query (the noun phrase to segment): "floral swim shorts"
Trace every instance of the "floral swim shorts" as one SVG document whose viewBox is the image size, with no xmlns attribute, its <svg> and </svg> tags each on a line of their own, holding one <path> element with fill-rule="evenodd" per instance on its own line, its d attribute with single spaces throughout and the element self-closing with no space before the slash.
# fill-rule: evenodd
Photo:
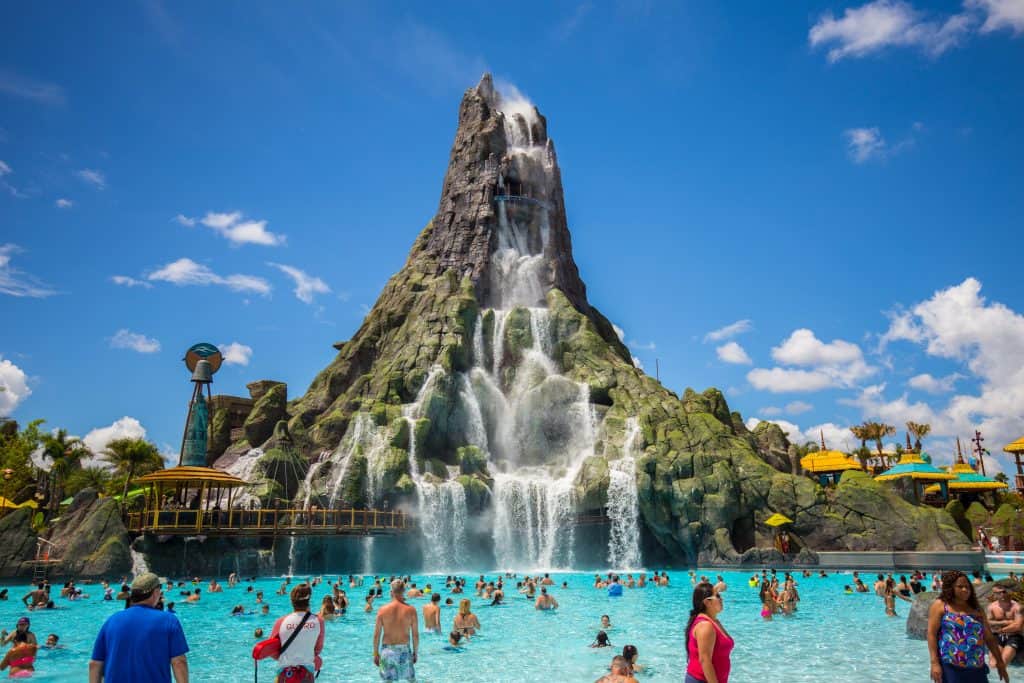
<svg viewBox="0 0 1024 683">
<path fill-rule="evenodd" d="M 414 681 L 415 677 L 412 652 L 408 643 L 404 644 L 382 645 L 380 652 L 380 676 L 383 681 L 396 681 L 401 680 Z"/>
</svg>

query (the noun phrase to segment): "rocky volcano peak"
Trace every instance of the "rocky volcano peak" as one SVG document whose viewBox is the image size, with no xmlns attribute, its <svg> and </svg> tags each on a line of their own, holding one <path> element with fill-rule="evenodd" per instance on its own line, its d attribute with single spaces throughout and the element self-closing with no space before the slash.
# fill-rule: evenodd
<svg viewBox="0 0 1024 683">
<path fill-rule="evenodd" d="M 467 89 L 461 101 L 458 124 L 438 209 L 423 253 L 436 261 L 436 273 L 451 269 L 471 279 L 480 305 L 498 307 L 512 303 L 536 305 L 550 288 L 558 288 L 582 313 L 591 314 L 585 289 L 572 255 L 571 239 L 568 231 L 562 185 L 553 143 L 547 135 L 547 121 L 536 108 L 520 96 L 506 96 L 496 90 L 490 74 L 485 74 L 477 86 Z M 534 291 L 512 295 L 500 260 L 494 256 L 504 245 L 499 229 L 499 214 L 502 210 L 521 227 L 519 250 L 543 257 L 532 272 L 540 287 Z"/>
</svg>

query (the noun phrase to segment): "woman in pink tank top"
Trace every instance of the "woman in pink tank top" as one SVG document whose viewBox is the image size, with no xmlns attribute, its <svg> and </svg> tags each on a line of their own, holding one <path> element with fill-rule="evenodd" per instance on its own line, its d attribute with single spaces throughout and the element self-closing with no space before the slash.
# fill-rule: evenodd
<svg viewBox="0 0 1024 683">
<path fill-rule="evenodd" d="M 685 683 L 727 683 L 730 669 L 730 656 L 734 643 L 717 618 L 723 607 L 722 599 L 710 583 L 703 582 L 696 585 L 693 595 L 693 607 L 686 630 L 688 661 Z"/>
</svg>

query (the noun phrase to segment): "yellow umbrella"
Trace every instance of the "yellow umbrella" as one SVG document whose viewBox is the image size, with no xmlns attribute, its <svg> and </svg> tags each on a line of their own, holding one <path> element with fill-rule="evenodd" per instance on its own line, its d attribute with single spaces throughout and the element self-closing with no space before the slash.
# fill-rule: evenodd
<svg viewBox="0 0 1024 683">
<path fill-rule="evenodd" d="M 1007 445 L 1003 448 L 1004 452 L 1015 454 L 1024 454 L 1024 437 L 1022 437 Z"/>
<path fill-rule="evenodd" d="M 765 524 L 769 526 L 776 527 L 780 526 L 784 524 L 789 524 L 794 521 L 785 516 L 779 513 L 775 513 L 767 519 L 765 520 Z"/>
</svg>

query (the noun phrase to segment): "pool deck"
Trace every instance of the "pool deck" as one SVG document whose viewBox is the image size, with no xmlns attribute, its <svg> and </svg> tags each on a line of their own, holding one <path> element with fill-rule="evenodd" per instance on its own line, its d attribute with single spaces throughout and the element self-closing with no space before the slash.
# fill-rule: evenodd
<svg viewBox="0 0 1024 683">
<path fill-rule="evenodd" d="M 966 571 L 982 570 L 987 562 L 983 551 L 945 551 L 937 552 L 890 551 L 875 551 L 845 552 L 818 552 L 818 567 L 824 569 L 871 570 L 954 569 Z"/>
</svg>

